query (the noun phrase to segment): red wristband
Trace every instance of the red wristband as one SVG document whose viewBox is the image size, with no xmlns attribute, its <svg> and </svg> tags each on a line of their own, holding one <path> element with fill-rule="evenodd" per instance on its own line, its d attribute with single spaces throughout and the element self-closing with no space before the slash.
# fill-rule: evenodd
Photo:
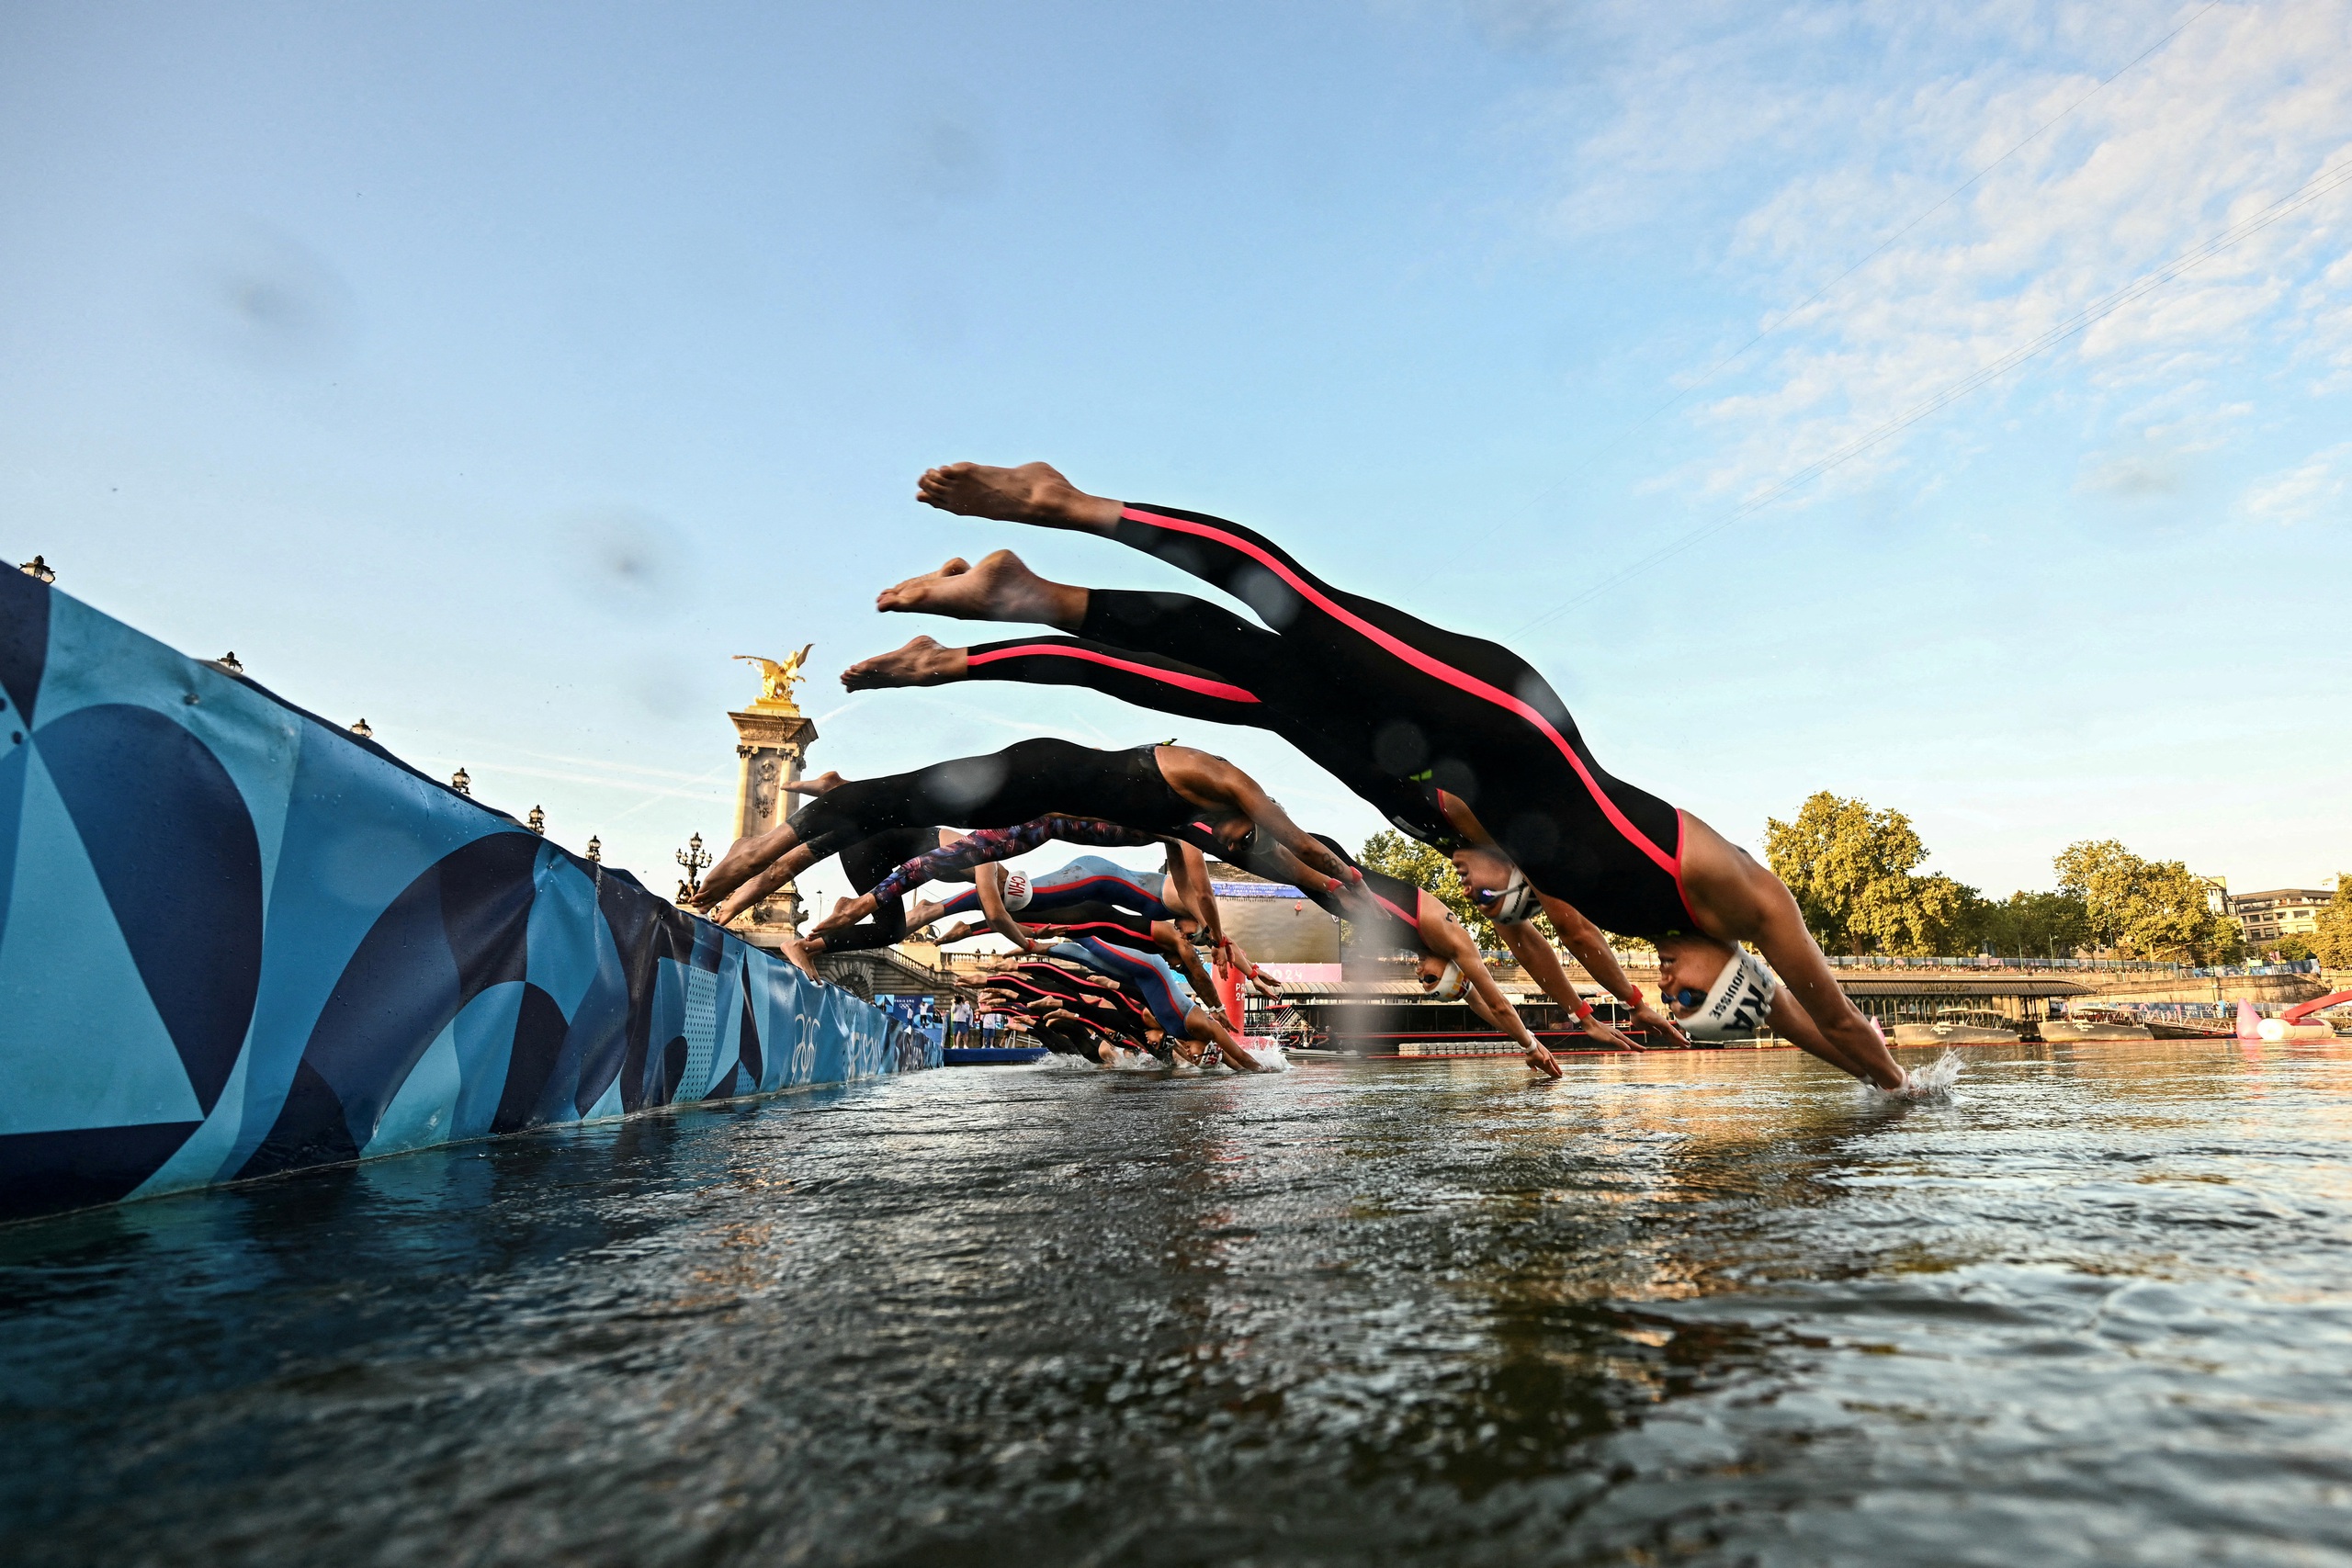
<svg viewBox="0 0 2352 1568">
<path fill-rule="evenodd" d="M 1644 995 L 1640 987 L 1635 985 L 1630 987 L 1630 996 L 1624 999 L 1628 1009 L 1637 1009 L 1643 1004 Z"/>
<path fill-rule="evenodd" d="M 1582 1022 L 1588 1021 L 1593 1016 L 1595 1010 L 1580 995 L 1577 996 L 1575 1016 L 1577 1021 Z"/>
</svg>

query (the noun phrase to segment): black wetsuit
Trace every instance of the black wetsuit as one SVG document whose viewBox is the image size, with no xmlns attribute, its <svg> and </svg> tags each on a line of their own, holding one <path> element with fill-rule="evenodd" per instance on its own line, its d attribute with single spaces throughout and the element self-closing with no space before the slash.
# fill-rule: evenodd
<svg viewBox="0 0 2352 1568">
<path fill-rule="evenodd" d="M 1176 794 L 1165 782 L 1152 745 L 1111 752 L 1053 739 L 1032 739 L 993 753 L 941 762 L 909 773 L 845 784 L 801 807 L 788 819 L 798 841 L 820 860 L 876 834 L 938 820 L 970 828 L 1007 828 L 1055 813 L 1096 818 L 1124 828 L 1192 842 L 1215 853 L 1218 846 L 1207 814 Z"/>
<path fill-rule="evenodd" d="M 1419 921 L 1419 901 L 1424 891 L 1416 885 L 1376 871 L 1363 870 L 1363 882 L 1358 896 L 1370 901 L 1384 918 L 1373 923 L 1366 934 L 1375 942 L 1386 942 L 1418 953 L 1429 951 L 1420 934 Z"/>
<path fill-rule="evenodd" d="M 841 866 L 854 893 L 871 893 L 904 862 L 940 849 L 940 828 L 934 825 L 893 829 L 861 840 L 840 852 Z M 906 933 L 904 897 L 894 896 L 878 899 L 872 919 L 824 934 L 824 952 L 834 953 L 876 949 L 899 942 Z"/>
<path fill-rule="evenodd" d="M 1182 594 L 1090 589 L 1089 616 L 1080 637 L 1034 637 L 973 646 L 967 651 L 967 679 L 1086 686 L 1129 704 L 1180 716 L 1267 729 L 1282 737 L 1404 831 L 1423 841 L 1450 848 L 1461 839 L 1439 810 L 1431 783 L 1382 765 L 1379 728 L 1362 713 L 1334 705 L 1312 680 L 1285 679 L 1288 658 L 1279 637 L 1211 604 Z M 1187 659 L 1146 650 L 1151 648 L 1182 649 Z"/>
<path fill-rule="evenodd" d="M 1448 839 L 1431 791 L 1442 788 L 1463 799 L 1540 890 L 1573 904 L 1603 929 L 1645 938 L 1692 928 L 1680 888 L 1681 817 L 1672 805 L 1611 776 L 1592 759 L 1566 707 L 1535 669 L 1498 644 L 1438 628 L 1378 602 L 1329 586 L 1254 530 L 1202 513 L 1127 504 L 1113 536 L 1215 584 L 1252 606 L 1270 631 L 1191 596 L 1092 590 L 1079 639 L 1032 638 L 974 649 L 977 678 L 1016 678 L 1091 685 L 1153 707 L 1272 728 L 1408 831 L 1436 844 Z"/>
</svg>

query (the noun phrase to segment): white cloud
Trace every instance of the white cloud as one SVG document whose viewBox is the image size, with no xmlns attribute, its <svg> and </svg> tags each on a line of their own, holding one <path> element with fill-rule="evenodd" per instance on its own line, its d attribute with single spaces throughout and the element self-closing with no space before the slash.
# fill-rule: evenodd
<svg viewBox="0 0 2352 1568">
<path fill-rule="evenodd" d="M 2241 511 L 2249 520 L 2288 526 L 2313 521 L 2343 521 L 2352 514 L 2352 443 L 2346 443 L 2317 453 L 2299 467 L 2274 474 L 2250 487 L 2241 502 Z"/>
<path fill-rule="evenodd" d="M 2352 153 L 2352 0 L 2125 6 L 2014 4 L 1943 7 L 1850 4 L 1778 8 L 1597 7 L 1574 24 L 1605 46 L 1609 113 L 1574 143 L 1576 176 L 1555 218 L 1565 223 L 1656 222 L 1701 200 L 1731 201 L 1724 267 L 1763 305 L 1752 325 L 1726 333 L 1723 355 L 1770 322 L 1773 333 L 1692 399 L 1690 416 L 1714 449 L 1681 479 L 1725 497 L 1750 497 L 1872 432 L 2274 203 Z M 2158 405 L 2177 419 L 2185 385 L 2218 406 L 2228 377 L 2304 360 L 2328 387 L 2352 379 L 2352 266 L 2344 237 L 2352 192 L 2347 184 L 2055 345 L 2024 375 L 2072 372 L 2100 442 L 2148 423 Z M 1816 299 L 1799 305 L 1963 181 L 2062 113 L 2064 117 Z M 1903 460 L 1899 437 L 1853 462 L 1840 479 L 1857 484 Z M 1990 414 L 2018 395 L 2013 371 L 1969 397 Z M 2178 38 L 2101 90 L 2098 81 L 2184 21 Z M 1508 12 L 1521 35 L 1549 8 L 1521 2 Z"/>
</svg>

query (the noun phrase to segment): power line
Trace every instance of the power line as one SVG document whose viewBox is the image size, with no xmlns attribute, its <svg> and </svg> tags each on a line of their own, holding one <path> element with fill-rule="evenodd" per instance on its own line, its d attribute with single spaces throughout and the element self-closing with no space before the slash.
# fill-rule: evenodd
<svg viewBox="0 0 2352 1568">
<path fill-rule="evenodd" d="M 1517 637 L 1593 599 L 1622 581 L 1692 547 L 2073 336 L 2295 211 L 2352 180 L 2352 161 L 2324 172 L 2264 211 L 2190 250 L 2169 264 L 2087 305 L 2030 341 L 1778 482 L 1715 523 L 1669 543 L 1520 626 L 1510 635 Z"/>
</svg>

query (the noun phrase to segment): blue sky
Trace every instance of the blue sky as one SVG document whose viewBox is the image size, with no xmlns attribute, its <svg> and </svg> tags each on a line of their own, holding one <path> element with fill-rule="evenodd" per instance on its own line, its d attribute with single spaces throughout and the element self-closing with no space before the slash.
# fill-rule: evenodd
<svg viewBox="0 0 2352 1568">
<path fill-rule="evenodd" d="M 875 615 L 872 593 L 950 555 L 1013 544 L 1049 574 L 1120 587 L 1176 581 L 1107 546 L 940 517 L 911 503 L 912 478 L 933 461 L 1051 459 L 1089 490 L 1233 515 L 1273 533 L 1336 581 L 1516 645 L 1554 678 L 1605 763 L 1748 842 L 1818 787 L 1910 812 L 1944 870 L 1994 892 L 2041 885 L 2065 842 L 2109 836 L 2249 887 L 2309 884 L 2352 864 L 2346 646 L 2332 615 L 2352 561 L 2352 185 L 2330 190 L 2003 377 L 1782 495 L 1781 483 L 2352 159 L 2352 5 L 1393 4 L 1288 6 L 0 6 L 0 549 L 51 558 L 64 588 L 198 655 L 234 649 L 258 680 L 440 772 L 463 762 L 484 796 L 661 882 L 689 831 L 723 841 L 732 802 L 730 707 L 753 691 L 731 656 L 815 645 L 821 672 L 941 624 Z M 1052 731 L 1106 745 L 1182 736 L 1234 755 L 1317 827 L 1359 839 L 1374 818 L 1269 738 L 1156 718 L 1089 695 L 991 687 L 846 697 L 827 678 L 808 690 L 821 762 L 866 774 Z"/>
</svg>

